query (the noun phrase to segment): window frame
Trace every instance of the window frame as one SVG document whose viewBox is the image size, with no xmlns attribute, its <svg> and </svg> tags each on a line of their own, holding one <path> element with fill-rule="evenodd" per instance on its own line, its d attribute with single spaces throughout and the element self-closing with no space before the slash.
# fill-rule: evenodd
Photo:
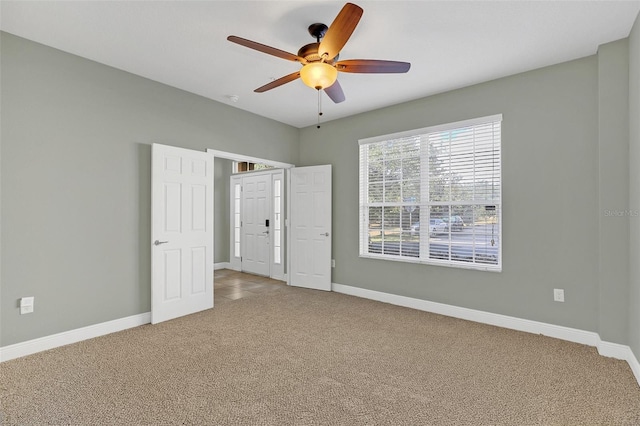
<svg viewBox="0 0 640 426">
<path fill-rule="evenodd" d="M 495 272 L 502 272 L 502 213 L 503 209 L 502 200 L 503 177 L 502 172 L 503 167 L 502 154 L 502 114 L 494 115 L 465 120 L 368 138 L 360 139 L 359 144 L 359 257 L 364 258 L 451 267 L 456 268 Z M 434 206 L 443 205 L 449 206 L 458 205 L 476 205 L 495 206 L 497 219 L 497 264 L 480 263 L 449 259 L 437 259 L 429 257 L 430 249 L 429 227 L 420 230 L 419 253 L 426 253 L 426 255 L 415 257 L 391 254 L 385 254 L 383 248 L 380 253 L 369 253 L 369 209 L 372 204 L 381 204 L 383 210 L 385 205 L 394 204 L 402 205 L 407 203 L 402 200 L 398 203 L 372 203 L 368 202 L 369 176 L 369 164 L 363 153 L 363 146 L 406 138 L 422 136 L 494 123 L 500 122 L 500 134 L 498 140 L 498 176 L 499 187 L 496 200 L 489 202 L 482 200 L 470 200 L 438 202 L 429 200 L 429 186 L 431 182 L 429 178 L 429 143 L 420 143 L 420 162 L 421 172 L 426 173 L 427 178 L 420 177 L 420 200 L 418 204 L 420 211 L 420 218 L 426 217 L 428 224 L 431 217 L 429 210 Z M 452 242 L 450 230 L 447 242 L 450 256 Z M 478 164 L 474 161 L 474 167 Z"/>
</svg>

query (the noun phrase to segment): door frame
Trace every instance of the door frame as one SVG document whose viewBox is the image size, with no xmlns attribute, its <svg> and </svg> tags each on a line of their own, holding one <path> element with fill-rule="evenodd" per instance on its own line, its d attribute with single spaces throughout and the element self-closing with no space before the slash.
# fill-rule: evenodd
<svg viewBox="0 0 640 426">
<path fill-rule="evenodd" d="M 236 207 L 240 206 L 240 218 L 243 214 L 245 190 L 245 179 L 258 175 L 268 177 L 270 194 L 268 218 L 271 222 L 269 229 L 269 277 L 277 280 L 286 281 L 285 271 L 286 253 L 285 226 L 284 220 L 287 215 L 285 201 L 287 197 L 286 190 L 285 169 L 276 168 L 256 171 L 237 173 L 231 175 L 229 188 L 230 196 L 228 200 L 230 219 L 229 252 L 230 256 L 229 263 L 230 269 L 244 272 L 242 251 L 246 249 L 245 229 L 243 224 L 236 236 Z M 239 235 L 240 256 L 236 256 L 236 239 Z M 276 182 L 279 182 L 280 195 L 276 196 Z M 242 188 L 238 197 L 236 185 Z M 276 247 L 280 247 L 279 254 L 276 257 Z"/>
<path fill-rule="evenodd" d="M 284 170 L 283 180 L 283 184 L 288 182 L 289 169 L 297 167 L 293 164 L 283 162 L 229 152 L 212 149 L 207 149 L 206 152 L 214 155 L 214 162 L 216 158 L 240 162 L 247 162 L 267 164 L 275 168 Z M 287 189 L 283 194 L 285 201 L 284 211 L 286 212 L 286 218 L 283 224 L 283 229 L 286 229 L 287 239 L 284 251 L 284 258 L 283 273 L 288 285 L 288 266 L 290 263 L 288 220 L 290 211 L 288 191 L 288 184 Z M 214 199 L 215 197 L 215 188 L 216 184 L 214 175 Z M 230 263 L 232 253 L 230 252 L 229 264 Z"/>
<path fill-rule="evenodd" d="M 220 158 L 235 161 L 241 162 L 245 162 L 260 163 L 269 165 L 275 168 L 288 169 L 296 166 L 293 164 L 282 162 L 267 159 L 228 152 L 211 149 L 207 149 L 207 153 L 210 153 L 214 155 L 214 158 Z"/>
</svg>

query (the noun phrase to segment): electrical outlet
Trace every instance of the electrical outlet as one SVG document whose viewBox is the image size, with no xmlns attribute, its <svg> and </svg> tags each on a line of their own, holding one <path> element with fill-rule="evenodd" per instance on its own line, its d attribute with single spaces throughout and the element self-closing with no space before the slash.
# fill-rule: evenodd
<svg viewBox="0 0 640 426">
<path fill-rule="evenodd" d="M 331 267 L 334 268 L 335 268 L 335 259 L 332 259 L 331 262 Z"/>
<path fill-rule="evenodd" d="M 25 314 L 32 313 L 34 310 L 34 297 L 24 297 L 20 299 L 20 314 Z"/>
<path fill-rule="evenodd" d="M 564 289 L 554 289 L 554 301 L 559 302 L 564 302 Z"/>
</svg>

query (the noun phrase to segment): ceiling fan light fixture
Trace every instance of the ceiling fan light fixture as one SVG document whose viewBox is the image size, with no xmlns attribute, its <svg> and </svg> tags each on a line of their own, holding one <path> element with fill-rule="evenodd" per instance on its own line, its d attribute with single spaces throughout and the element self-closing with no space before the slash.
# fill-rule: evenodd
<svg viewBox="0 0 640 426">
<path fill-rule="evenodd" d="M 300 77 L 304 83 L 306 85 L 317 90 L 324 89 L 334 84 L 337 78 L 338 71 L 335 67 L 323 62 L 315 62 L 304 65 L 300 71 Z"/>
</svg>

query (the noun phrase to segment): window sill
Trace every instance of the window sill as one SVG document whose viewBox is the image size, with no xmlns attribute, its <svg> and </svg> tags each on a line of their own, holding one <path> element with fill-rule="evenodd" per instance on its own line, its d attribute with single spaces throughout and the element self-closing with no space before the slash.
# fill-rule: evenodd
<svg viewBox="0 0 640 426">
<path fill-rule="evenodd" d="M 385 255 L 367 254 L 360 254 L 359 257 L 362 258 L 398 262 L 420 264 L 438 266 L 442 266 L 451 268 L 475 270 L 486 272 L 491 272 L 502 273 L 502 267 L 500 264 L 496 265 L 476 264 L 464 262 L 454 263 L 447 261 L 441 261 L 434 259 L 428 260 L 406 257 Z"/>
</svg>

